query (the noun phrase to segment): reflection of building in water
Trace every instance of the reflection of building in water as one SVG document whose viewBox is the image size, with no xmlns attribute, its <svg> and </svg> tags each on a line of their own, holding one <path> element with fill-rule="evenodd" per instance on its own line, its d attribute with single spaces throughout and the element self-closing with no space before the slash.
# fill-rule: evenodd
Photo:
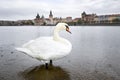
<svg viewBox="0 0 120 80">
<path fill-rule="evenodd" d="M 67 72 L 61 68 L 60 67 L 50 66 L 49 64 L 49 69 L 46 69 L 44 65 L 40 65 L 42 66 L 38 66 L 32 69 L 31 68 L 26 70 L 23 72 L 23 76 L 25 79 L 26 80 L 70 80 L 70 78 L 68 72 Z"/>
</svg>

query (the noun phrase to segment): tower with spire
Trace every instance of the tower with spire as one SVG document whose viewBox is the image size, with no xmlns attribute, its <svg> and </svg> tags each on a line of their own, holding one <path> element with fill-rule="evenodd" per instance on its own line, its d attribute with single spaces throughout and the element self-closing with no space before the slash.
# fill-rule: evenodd
<svg viewBox="0 0 120 80">
<path fill-rule="evenodd" d="M 41 25 L 43 25 L 45 21 L 43 14 L 41 18 L 39 15 L 39 13 L 37 13 L 37 15 L 35 19 L 34 20 L 34 24 L 38 26 Z"/>
<path fill-rule="evenodd" d="M 52 26 L 53 24 L 53 15 L 51 10 L 49 15 L 50 23 Z"/>
<path fill-rule="evenodd" d="M 53 18 L 52 10 L 51 12 L 50 10 L 49 18 Z"/>
<path fill-rule="evenodd" d="M 36 19 L 40 19 L 39 13 L 37 13 Z"/>
</svg>

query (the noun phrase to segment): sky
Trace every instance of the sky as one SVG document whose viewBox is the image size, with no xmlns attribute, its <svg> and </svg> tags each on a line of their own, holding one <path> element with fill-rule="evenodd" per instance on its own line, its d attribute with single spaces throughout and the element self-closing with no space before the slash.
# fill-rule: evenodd
<svg viewBox="0 0 120 80">
<path fill-rule="evenodd" d="M 120 14 L 120 0 L 0 0 L 0 20 L 15 20 L 34 19 L 37 13 L 39 13 L 40 16 L 44 15 L 46 19 L 47 18 L 49 17 L 49 13 L 51 9 L 53 13 L 54 18 L 55 17 L 60 17 L 64 18 L 70 16 L 74 18 L 79 17 L 81 17 L 81 13 L 84 11 L 89 14 L 96 13 L 97 15 L 112 14 Z"/>
</svg>

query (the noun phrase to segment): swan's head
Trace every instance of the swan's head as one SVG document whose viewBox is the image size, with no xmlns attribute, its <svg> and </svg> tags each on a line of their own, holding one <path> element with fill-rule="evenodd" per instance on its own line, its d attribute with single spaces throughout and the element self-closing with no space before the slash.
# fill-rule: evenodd
<svg viewBox="0 0 120 80">
<path fill-rule="evenodd" d="M 65 30 L 70 33 L 72 32 L 70 30 L 68 24 L 64 23 L 58 23 L 55 28 L 55 29 L 59 31 L 64 30 Z"/>
</svg>

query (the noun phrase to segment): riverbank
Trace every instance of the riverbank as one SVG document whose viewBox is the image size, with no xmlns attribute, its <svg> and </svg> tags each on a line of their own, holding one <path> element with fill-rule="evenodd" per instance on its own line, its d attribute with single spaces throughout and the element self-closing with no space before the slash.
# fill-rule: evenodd
<svg viewBox="0 0 120 80">
<path fill-rule="evenodd" d="M 74 23 L 76 24 L 70 24 L 68 23 L 69 26 L 120 26 L 120 23 L 107 23 L 93 24 L 80 24 Z M 0 23 L 0 26 L 56 26 L 54 25 L 34 25 L 34 23 L 26 24 L 22 23 L 24 24 L 15 23 L 14 21 L 10 21 L 12 22 L 8 22 L 3 24 Z"/>
</svg>

